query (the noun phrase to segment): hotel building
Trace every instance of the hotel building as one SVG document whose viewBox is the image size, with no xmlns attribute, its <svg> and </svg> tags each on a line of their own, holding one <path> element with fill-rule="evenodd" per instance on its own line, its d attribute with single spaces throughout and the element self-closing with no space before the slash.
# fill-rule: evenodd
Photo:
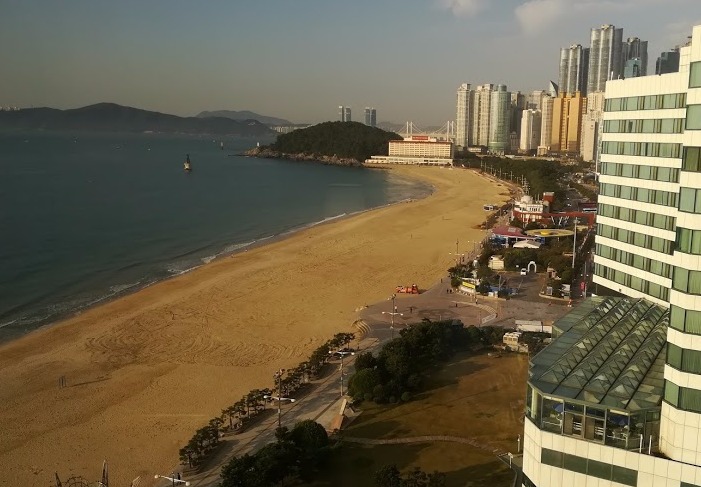
<svg viewBox="0 0 701 487">
<path fill-rule="evenodd" d="M 522 481 L 523 486 L 634 486 L 701 487 L 701 26 L 695 26 L 691 45 L 681 48 L 679 73 L 610 81 L 606 85 L 599 170 L 600 174 L 594 278 L 595 294 L 616 294 L 620 297 L 591 297 L 554 324 L 554 342 L 531 360 L 527 392 Z"/>
<path fill-rule="evenodd" d="M 373 156 L 364 162 L 371 164 L 398 164 L 421 165 L 452 165 L 454 156 L 454 146 L 452 142 L 426 136 L 415 136 L 417 135 L 400 140 L 393 140 L 389 142 L 388 156 Z"/>
</svg>

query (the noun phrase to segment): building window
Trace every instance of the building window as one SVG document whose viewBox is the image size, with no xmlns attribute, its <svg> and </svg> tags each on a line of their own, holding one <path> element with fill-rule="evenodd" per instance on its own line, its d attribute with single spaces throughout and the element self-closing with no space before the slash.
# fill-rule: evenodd
<svg viewBox="0 0 701 487">
<path fill-rule="evenodd" d="M 664 390 L 664 397 L 665 401 L 675 407 L 678 407 L 679 395 L 679 386 L 668 380 L 666 380 Z"/>
<path fill-rule="evenodd" d="M 683 153 L 682 166 L 682 170 L 687 171 L 697 172 L 701 172 L 701 147 L 685 147 Z"/>
<path fill-rule="evenodd" d="M 701 105 L 691 105 L 687 107 L 686 122 L 686 130 L 701 130 Z"/>
<path fill-rule="evenodd" d="M 617 482 L 626 485 L 633 486 L 637 485 L 637 471 L 598 461 L 591 460 L 580 456 L 569 454 L 563 454 L 562 452 L 545 448 L 541 448 L 541 463 L 547 465 L 565 469 L 571 471 L 580 473 L 605 480 Z"/>
<path fill-rule="evenodd" d="M 701 213 L 701 191 L 696 189 L 691 188 L 687 188 L 681 187 L 679 194 L 679 210 L 684 212 L 693 213 Z"/>
<path fill-rule="evenodd" d="M 684 410 L 689 411 L 697 412 L 701 412 L 701 390 L 692 389 L 686 388 L 680 388 L 679 399 L 679 407 Z"/>
<path fill-rule="evenodd" d="M 668 380 L 665 380 L 665 401 L 676 408 L 683 410 L 697 413 L 701 413 L 701 390 L 691 389 L 679 386 Z"/>
<path fill-rule="evenodd" d="M 701 87 L 701 62 L 692 62 L 690 66 L 689 88 L 696 88 Z"/>
<path fill-rule="evenodd" d="M 692 334 L 701 335 L 701 311 L 687 310 L 674 305 L 670 306 L 670 326 L 673 328 L 686 333 Z"/>
<path fill-rule="evenodd" d="M 676 242 L 678 251 L 689 254 L 697 255 L 701 255 L 701 231 L 685 229 L 686 228 L 677 227 L 677 237 Z"/>
<path fill-rule="evenodd" d="M 697 295 L 701 295 L 701 271 L 691 271 L 679 267 L 675 267 L 674 272 L 672 285 L 674 289 L 688 294 Z"/>
<path fill-rule="evenodd" d="M 671 94 L 640 96 L 607 99 L 605 103 L 605 112 L 641 110 L 684 108 L 686 103 L 686 93 Z M 689 80 L 695 79 L 693 73 Z"/>
</svg>

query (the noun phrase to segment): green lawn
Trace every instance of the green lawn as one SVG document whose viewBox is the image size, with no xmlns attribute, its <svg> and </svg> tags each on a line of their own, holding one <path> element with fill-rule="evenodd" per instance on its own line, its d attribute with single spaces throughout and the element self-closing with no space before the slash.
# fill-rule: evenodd
<svg viewBox="0 0 701 487">
<path fill-rule="evenodd" d="M 522 421 L 527 369 L 526 356 L 506 355 L 500 358 L 462 354 L 438 371 L 434 371 L 429 378 L 426 391 L 407 403 L 394 406 L 380 406 L 367 402 L 361 406 L 363 413 L 349 426 L 344 429 L 343 436 L 378 439 L 401 438 L 428 435 L 444 435 L 471 438 L 484 445 L 484 449 L 460 443 L 444 442 L 372 446 L 344 443 L 335 450 L 327 470 L 314 486 L 354 486 L 371 485 L 374 472 L 381 466 L 394 463 L 401 471 L 408 471 L 417 466 L 430 473 L 435 470 L 447 473 L 448 486 L 482 485 L 509 486 L 513 474 L 489 450 L 497 448 L 503 451 L 516 451 L 516 436 L 523 431 Z"/>
</svg>

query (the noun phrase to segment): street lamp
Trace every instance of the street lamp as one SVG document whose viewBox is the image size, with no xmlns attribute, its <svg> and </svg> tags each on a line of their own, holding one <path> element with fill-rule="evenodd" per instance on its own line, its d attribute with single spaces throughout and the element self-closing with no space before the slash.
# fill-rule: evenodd
<svg viewBox="0 0 701 487">
<path fill-rule="evenodd" d="M 332 352 L 328 352 L 331 354 L 335 354 L 340 356 L 341 363 L 340 364 L 340 379 L 341 395 L 341 399 L 344 395 L 343 390 L 343 368 L 344 362 L 343 362 L 345 355 L 355 355 L 355 352 L 351 351 L 346 351 L 338 350 L 340 351 Z"/>
<path fill-rule="evenodd" d="M 390 299 L 391 299 L 392 303 L 392 312 L 382 312 L 382 314 L 389 314 L 391 317 L 391 323 L 390 327 L 391 333 L 391 339 L 393 339 L 394 327 L 394 316 L 396 315 L 403 316 L 403 314 L 397 312 L 397 308 L 395 305 L 396 294 L 393 294 Z"/>
<path fill-rule="evenodd" d="M 176 484 L 185 484 L 183 485 L 188 486 L 191 484 L 187 481 L 181 480 L 179 477 L 180 475 L 178 474 L 178 478 L 176 478 L 176 473 L 171 473 L 172 477 L 169 477 L 156 474 L 154 478 L 157 479 L 161 478 L 164 479 L 171 481 L 173 486 L 176 486 Z"/>
<path fill-rule="evenodd" d="M 292 402 L 292 404 L 296 400 L 292 398 L 282 397 L 281 382 L 281 378 L 286 369 L 279 369 L 274 375 L 274 377 L 277 381 L 278 385 L 278 396 L 266 395 L 263 396 L 264 399 L 273 399 L 278 401 L 278 428 L 282 427 L 281 426 L 281 402 L 285 400 Z"/>
</svg>

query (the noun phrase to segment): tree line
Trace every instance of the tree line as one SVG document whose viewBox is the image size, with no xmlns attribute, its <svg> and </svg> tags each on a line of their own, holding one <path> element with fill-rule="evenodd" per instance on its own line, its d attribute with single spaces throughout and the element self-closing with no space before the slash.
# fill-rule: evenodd
<svg viewBox="0 0 701 487">
<path fill-rule="evenodd" d="M 197 430 L 188 443 L 178 451 L 181 464 L 191 467 L 198 467 L 216 449 L 222 434 L 243 431 L 261 412 L 266 410 L 266 403 L 271 400 L 265 397 L 276 394 L 280 397 L 291 397 L 305 385 L 319 376 L 323 367 L 328 361 L 332 352 L 345 346 L 355 338 L 354 333 L 339 333 L 312 352 L 308 359 L 292 369 L 283 370 L 271 388 L 257 389 L 252 390 L 236 402 L 222 410 L 221 415 L 211 419 L 207 425 Z"/>
</svg>

